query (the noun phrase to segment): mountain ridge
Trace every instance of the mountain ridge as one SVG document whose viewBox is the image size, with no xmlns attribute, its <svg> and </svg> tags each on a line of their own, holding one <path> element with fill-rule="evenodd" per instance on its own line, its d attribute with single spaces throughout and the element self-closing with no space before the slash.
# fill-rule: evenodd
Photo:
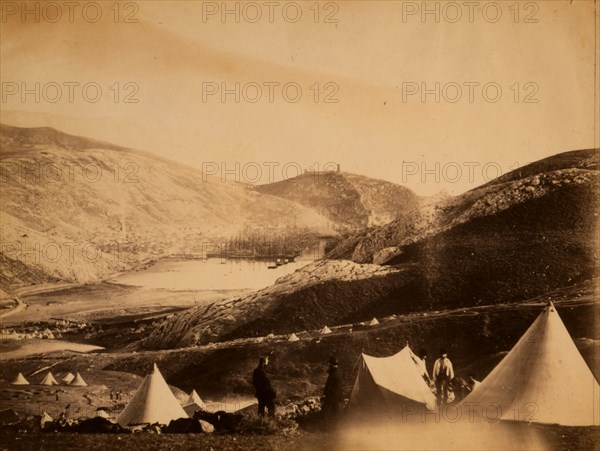
<svg viewBox="0 0 600 451">
<path fill-rule="evenodd" d="M 458 196 L 422 206 L 405 217 L 369 231 L 341 243 L 328 254 L 330 259 L 302 268 L 306 276 L 293 283 L 284 279 L 266 291 L 200 308 L 193 308 L 166 321 L 144 342 L 145 346 L 158 348 L 266 335 L 271 332 L 282 334 L 313 328 L 366 320 L 372 317 L 465 307 L 520 302 L 555 290 L 585 282 L 598 276 L 598 227 L 597 216 L 600 173 L 595 165 L 581 170 L 578 165 L 564 159 L 563 167 L 548 166 L 549 171 L 484 186 Z M 337 277 L 315 279 L 312 274 L 340 273 Z M 373 274 L 356 280 L 348 276 L 366 271 Z M 388 268 L 386 274 L 380 274 L 374 268 Z"/>
<path fill-rule="evenodd" d="M 0 123 L 0 151 L 6 150 L 9 147 L 18 147 L 22 150 L 37 145 L 57 145 L 61 147 L 76 150 L 83 150 L 97 148 L 101 148 L 113 150 L 125 150 L 125 147 L 119 146 L 100 140 L 68 134 L 51 127 L 35 127 L 29 128 L 12 126 Z"/>
<path fill-rule="evenodd" d="M 3 125 L 1 137 L 2 191 L 0 234 L 5 265 L 0 268 L 0 283 L 5 290 L 34 282 L 56 279 L 75 282 L 96 281 L 132 267 L 142 261 L 184 251 L 200 253 L 207 243 L 214 243 L 246 226 L 284 231 L 291 226 L 309 230 L 316 234 L 331 235 L 327 220 L 314 211 L 284 199 L 259 193 L 237 184 L 203 176 L 199 171 L 149 153 L 107 144 L 92 139 L 76 137 L 48 128 L 24 129 Z M 25 274 L 23 265 L 32 269 L 31 278 Z"/>
<path fill-rule="evenodd" d="M 343 172 L 337 171 L 309 172 L 293 178 L 268 184 L 255 186 L 257 191 L 290 200 L 315 210 L 340 226 L 340 231 L 354 231 L 377 225 L 381 225 L 404 215 L 409 211 L 418 207 L 421 201 L 420 197 L 406 187 L 386 181 L 350 173 Z"/>
<path fill-rule="evenodd" d="M 152 153 L 120 146 L 89 138 L 67 134 L 50 127 L 23 128 L 0 124 L 0 153 L 3 199 L 1 205 L 0 238 L 3 244 L 0 271 L 0 286 L 5 289 L 56 280 L 75 282 L 93 282 L 131 268 L 144 261 L 184 252 L 198 254 L 230 237 L 238 234 L 244 228 L 256 229 L 271 237 L 295 229 L 317 236 L 333 237 L 344 225 L 314 209 L 312 205 L 269 193 L 269 188 L 261 188 L 208 176 L 196 169 Z M 364 185 L 384 186 L 393 192 L 410 192 L 406 188 L 348 173 L 344 179 L 353 178 Z M 371 195 L 366 203 L 386 212 L 394 211 L 394 199 L 378 201 Z M 318 192 L 326 185 L 315 181 L 311 187 L 304 182 L 304 188 Z M 342 211 L 347 206 L 342 202 L 335 207 Z M 353 190 L 353 196 L 358 199 L 359 193 Z"/>
</svg>

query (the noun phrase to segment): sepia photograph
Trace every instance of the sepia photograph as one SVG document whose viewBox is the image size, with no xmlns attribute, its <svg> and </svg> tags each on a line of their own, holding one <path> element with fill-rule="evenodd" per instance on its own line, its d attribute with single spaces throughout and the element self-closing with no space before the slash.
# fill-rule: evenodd
<svg viewBox="0 0 600 451">
<path fill-rule="evenodd" d="M 267 0 L 75 0 L 0 0 L 0 450 L 237 450 L 241 451 L 468 450 L 599 450 L 600 445 L 600 0 Z"/>
</svg>

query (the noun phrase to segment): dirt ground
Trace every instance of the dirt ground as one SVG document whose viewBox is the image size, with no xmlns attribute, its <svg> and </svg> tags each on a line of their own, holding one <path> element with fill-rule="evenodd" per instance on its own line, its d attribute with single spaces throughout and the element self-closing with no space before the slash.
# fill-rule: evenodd
<svg viewBox="0 0 600 451">
<path fill-rule="evenodd" d="M 185 450 L 189 449 L 262 451 L 269 450 L 314 450 L 325 451 L 329 450 L 382 449 L 397 450 L 420 449 L 432 449 L 430 445 L 438 445 L 436 449 L 475 450 L 541 449 L 548 450 L 582 450 L 591 451 L 600 449 L 600 428 L 571 428 L 554 426 L 506 424 L 498 430 L 503 436 L 491 435 L 486 438 L 467 436 L 458 441 L 446 431 L 444 437 L 414 429 L 399 432 L 395 437 L 384 437 L 377 428 L 363 431 L 360 427 L 334 430 L 329 432 L 309 432 L 301 430 L 287 434 L 255 435 L 231 434 L 157 434 L 146 433 L 126 434 L 96 434 L 21 432 L 8 429 L 0 429 L 1 451 L 44 450 L 118 449 L 124 451 L 144 449 L 161 450 Z M 532 441 L 532 437 L 541 435 L 541 440 Z M 515 447 L 506 447 L 511 442 Z M 415 439 L 416 435 L 424 440 Z"/>
<path fill-rule="evenodd" d="M 321 450 L 336 449 L 336 440 L 333 435 L 321 434 L 302 433 L 293 437 L 277 436 L 251 436 L 208 434 L 157 434 L 113 435 L 90 434 L 48 433 L 22 434 L 9 431 L 2 431 L 1 449 L 9 451 L 32 450 L 55 450 L 60 451 L 88 449 L 102 449 L 111 450 L 117 448 L 122 451 L 135 450 L 187 450 L 191 449 L 231 451 L 235 450 L 254 451 L 279 450 Z"/>
</svg>

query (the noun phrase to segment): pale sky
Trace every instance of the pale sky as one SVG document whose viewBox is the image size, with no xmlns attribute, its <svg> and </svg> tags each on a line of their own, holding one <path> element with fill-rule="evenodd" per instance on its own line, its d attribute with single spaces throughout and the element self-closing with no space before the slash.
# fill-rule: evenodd
<svg viewBox="0 0 600 451">
<path fill-rule="evenodd" d="M 229 9 L 239 8 L 239 24 L 234 13 L 221 17 L 223 2 L 149 1 L 120 3 L 117 24 L 115 2 L 80 2 L 71 13 L 65 3 L 32 2 L 27 6 L 34 12 L 23 16 L 21 2 L 1 2 L 1 122 L 19 126 L 52 126 L 69 133 L 85 135 L 144 150 L 200 168 L 240 164 L 239 178 L 244 181 L 243 165 L 254 162 L 263 169 L 262 183 L 270 180 L 268 166 L 274 166 L 274 179 L 295 175 L 297 169 L 318 169 L 330 162 L 341 164 L 342 170 L 400 183 L 425 196 L 443 190 L 456 194 L 479 185 L 497 174 L 562 151 L 594 147 L 595 9 L 593 1 L 546 0 L 537 2 L 477 2 L 472 8 L 463 2 L 344 1 L 336 2 L 274 2 L 271 10 L 268 2 L 226 2 Z M 222 102 L 221 88 L 233 90 Z M 123 23 L 128 13 L 138 23 Z M 424 5 L 435 12 L 422 17 Z M 293 104 L 298 86 L 302 97 Z M 138 103 L 124 103 L 127 94 Z M 234 101 L 237 82 L 240 101 Z M 99 101 L 92 103 L 99 85 Z M 338 103 L 324 103 L 327 95 Z M 297 22 L 291 23 L 298 12 L 303 13 Z M 88 84 L 87 98 L 80 88 Z M 103 16 L 92 24 L 98 10 Z M 36 3 L 39 7 L 39 22 L 35 15 Z M 34 93 L 22 96 L 25 87 Z M 69 100 L 69 82 L 74 92 Z"/>
</svg>

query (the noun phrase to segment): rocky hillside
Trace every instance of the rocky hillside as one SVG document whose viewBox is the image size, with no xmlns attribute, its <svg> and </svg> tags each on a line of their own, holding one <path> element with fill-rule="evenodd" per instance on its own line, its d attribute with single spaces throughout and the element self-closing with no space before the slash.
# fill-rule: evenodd
<svg viewBox="0 0 600 451">
<path fill-rule="evenodd" d="M 19 286 L 56 279 L 79 282 L 96 280 L 132 266 L 144 259 L 190 250 L 201 252 L 202 247 L 213 240 L 234 234 L 244 226 L 284 229 L 292 225 L 321 233 L 329 233 L 326 219 L 314 211 L 287 200 L 254 191 L 238 184 L 203 178 L 199 171 L 144 152 L 127 149 L 85 138 L 68 135 L 52 129 L 25 129 L 4 125 L 0 127 L 1 201 L 0 239 L 2 243 L 0 266 L 0 288 L 8 291 Z"/>
<path fill-rule="evenodd" d="M 298 330 L 365 320 L 377 316 L 516 302 L 589 280 L 598 275 L 598 188 L 600 180 L 597 151 L 581 151 L 563 159 L 553 157 L 551 166 L 539 161 L 533 168 L 522 168 L 523 178 L 516 174 L 456 197 L 425 205 L 401 219 L 347 240 L 331 253 L 353 258 L 357 263 L 328 260 L 308 267 L 288 279 L 282 279 L 274 286 L 250 296 L 192 309 L 164 323 L 144 344 L 151 347 L 172 347 L 195 342 L 205 342 L 270 333 L 290 333 Z M 382 267 L 368 262 L 385 263 Z"/>
<path fill-rule="evenodd" d="M 310 172 L 294 178 L 256 187 L 256 191 L 273 195 L 296 202 L 300 204 L 313 209 L 325 216 L 341 230 L 362 230 L 369 226 L 382 225 L 401 217 L 419 205 L 420 198 L 409 189 L 393 183 L 344 172 L 331 172 Z"/>
<path fill-rule="evenodd" d="M 527 209 L 530 202 L 541 205 L 540 218 L 550 216 L 549 221 L 561 219 L 552 215 L 574 215 L 577 222 L 572 225 L 576 228 L 580 226 L 590 232 L 595 224 L 594 210 L 591 206 L 596 205 L 597 186 L 600 164 L 600 154 L 598 150 L 583 150 L 563 153 L 531 164 L 506 174 L 482 186 L 456 197 L 450 197 L 424 203 L 420 208 L 411 212 L 403 218 L 367 232 L 357 234 L 340 243 L 329 254 L 329 258 L 348 258 L 358 262 L 388 263 L 396 256 L 401 254 L 403 246 L 409 245 L 478 219 L 488 218 L 521 206 Z M 568 195 L 579 190 L 585 199 L 576 200 L 574 204 L 559 205 L 557 211 L 551 211 L 543 206 L 545 200 Z M 526 223 L 535 221 L 534 211 L 529 211 L 529 218 L 523 218 Z M 590 199 L 592 204 L 585 205 Z"/>
<path fill-rule="evenodd" d="M 345 394 L 349 397 L 356 377 L 356 365 L 361 352 L 376 356 L 389 356 L 399 351 L 408 343 L 415 352 L 422 348 L 429 349 L 428 369 L 431 373 L 435 356 L 441 347 L 448 348 L 457 376 L 465 378 L 472 372 L 481 381 L 514 345 L 543 309 L 543 302 L 538 301 L 519 306 L 493 306 L 424 315 L 409 315 L 395 319 L 380 319 L 381 325 L 371 327 L 334 329 L 331 335 L 320 335 L 315 331 L 303 333 L 295 330 L 301 341 L 288 342 L 285 335 L 225 344 L 183 349 L 169 352 L 128 354 L 107 369 L 142 373 L 155 360 L 170 376 L 169 381 L 188 391 L 195 388 L 214 396 L 252 395 L 251 376 L 258 356 L 273 353 L 270 359 L 270 374 L 280 400 L 301 398 L 305 396 L 320 396 L 326 379 L 327 361 L 332 354 L 339 360 Z M 597 351 L 600 335 L 593 319 L 600 313 L 600 304 L 591 302 L 583 303 L 567 301 L 563 304 L 555 301 L 560 315 L 582 354 L 596 377 L 600 377 L 600 355 Z"/>
<path fill-rule="evenodd" d="M 400 283 L 387 282 L 391 275 L 399 274 L 398 270 L 377 265 L 361 265 L 348 261 L 322 261 L 313 263 L 277 280 L 274 285 L 242 298 L 235 298 L 192 308 L 162 323 L 143 343 L 145 347 L 154 348 L 175 347 L 232 338 L 315 328 L 345 320 L 351 320 L 361 316 L 370 303 L 370 299 L 376 300 L 391 293 Z"/>
</svg>

